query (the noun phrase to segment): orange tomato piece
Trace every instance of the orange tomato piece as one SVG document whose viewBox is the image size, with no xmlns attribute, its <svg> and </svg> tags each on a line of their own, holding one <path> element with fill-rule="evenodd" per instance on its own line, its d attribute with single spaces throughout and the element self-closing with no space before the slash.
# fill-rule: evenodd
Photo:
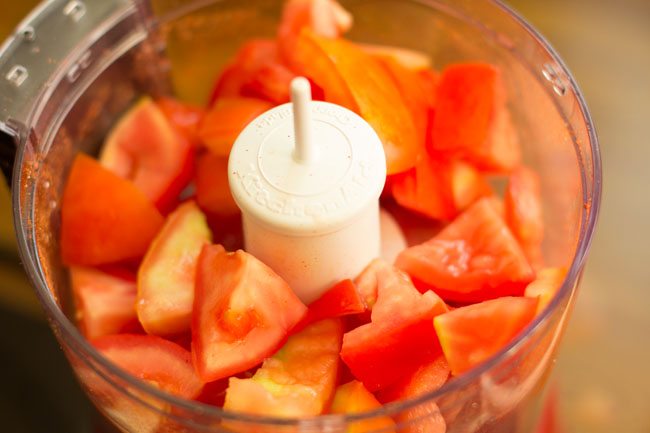
<svg viewBox="0 0 650 433">
<path fill-rule="evenodd" d="M 530 283 L 526 288 L 524 293 L 526 297 L 537 298 L 539 301 L 537 310 L 537 314 L 540 314 L 548 305 L 554 297 L 562 285 L 565 279 L 567 271 L 565 268 L 546 268 L 539 271 L 535 280 Z"/>
<path fill-rule="evenodd" d="M 205 113 L 205 109 L 201 107 L 185 103 L 169 97 L 164 97 L 156 100 L 156 104 L 172 125 L 192 143 L 196 145 L 199 141 L 198 136 L 198 127 Z"/>
<path fill-rule="evenodd" d="M 62 259 L 66 265 L 76 265 L 93 266 L 141 258 L 165 221 L 160 213 L 143 193 L 132 183 L 110 172 L 93 159 L 80 153 L 74 161 L 63 194 L 61 209 L 61 232 L 60 239 Z"/>
<path fill-rule="evenodd" d="M 434 325 L 444 353 L 453 375 L 459 375 L 469 370 L 494 355 L 507 344 L 528 325 L 535 315 L 537 307 L 537 299 L 522 297 L 503 297 L 459 308 L 434 318 Z"/>
<path fill-rule="evenodd" d="M 228 158 L 212 154 L 211 152 L 206 152 L 198 158 L 197 167 L 195 175 L 196 198 L 197 202 L 202 209 L 208 213 L 223 216 L 227 216 L 238 215 L 239 209 L 231 194 L 228 178 Z"/>
<path fill-rule="evenodd" d="M 367 390 L 361 382 L 355 380 L 348 383 L 341 385 L 337 388 L 330 412 L 336 414 L 346 414 L 351 415 L 370 411 L 381 408 L 381 403 L 379 403 L 373 394 Z M 351 422 L 347 427 L 347 433 L 362 433 L 378 431 L 390 432 L 395 430 L 395 423 L 389 416 L 376 416 L 364 420 Z"/>
<path fill-rule="evenodd" d="M 226 98 L 218 100 L 214 106 L 207 112 L 199 127 L 198 134 L 201 141 L 213 154 L 227 158 L 233 145 L 237 138 L 244 128 L 256 118 L 273 107 L 271 103 L 260 99 L 239 97 L 237 98 Z"/>
<path fill-rule="evenodd" d="M 383 144 L 387 162 L 387 174 L 393 174 L 405 171 L 414 166 L 422 146 L 413 120 L 402 95 L 389 74 L 378 61 L 353 44 L 341 39 L 329 39 L 320 37 L 309 31 L 302 31 L 295 54 L 301 66 L 300 72 L 313 80 L 324 92 L 326 100 L 346 107 L 360 114 L 376 131 Z"/>
</svg>

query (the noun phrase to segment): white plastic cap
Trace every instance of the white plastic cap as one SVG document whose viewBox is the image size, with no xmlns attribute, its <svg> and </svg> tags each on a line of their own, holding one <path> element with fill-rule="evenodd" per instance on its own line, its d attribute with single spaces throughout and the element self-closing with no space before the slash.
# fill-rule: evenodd
<svg viewBox="0 0 650 433">
<path fill-rule="evenodd" d="M 314 300 L 332 284 L 346 278 L 352 278 L 379 254 L 379 213 L 378 200 L 385 182 L 386 164 L 382 143 L 373 129 L 357 114 L 340 106 L 324 102 L 311 101 L 310 83 L 302 77 L 292 83 L 292 103 L 277 107 L 261 115 L 244 129 L 233 146 L 229 161 L 229 181 L 232 194 L 243 214 L 246 249 L 283 276 L 305 303 Z M 354 259 L 341 252 L 345 249 L 353 254 Z M 354 263 L 341 263 L 345 259 Z"/>
</svg>

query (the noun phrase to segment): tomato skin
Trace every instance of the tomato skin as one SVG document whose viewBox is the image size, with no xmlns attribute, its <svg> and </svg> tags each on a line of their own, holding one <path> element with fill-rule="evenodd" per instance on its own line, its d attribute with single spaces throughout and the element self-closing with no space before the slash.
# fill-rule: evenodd
<svg viewBox="0 0 650 433">
<path fill-rule="evenodd" d="M 449 65 L 442 73 L 436 99 L 436 113 L 432 127 L 432 138 L 430 150 L 434 154 L 438 152 L 455 155 L 467 160 L 482 170 L 501 172 L 508 172 L 517 166 L 521 158 L 521 154 L 516 134 L 506 104 L 505 89 L 499 69 L 491 65 L 478 63 Z"/>
<path fill-rule="evenodd" d="M 261 262 L 245 252 L 226 253 L 222 246 L 204 246 L 198 261 L 192 324 L 192 347 L 194 363 L 200 377 L 206 382 L 217 380 L 249 369 L 260 363 L 280 346 L 291 328 L 303 318 L 307 310 L 284 280 Z"/>
<path fill-rule="evenodd" d="M 353 380 L 338 387 L 331 407 L 331 413 L 338 414 L 355 414 L 370 411 L 375 409 L 379 409 L 381 405 L 372 393 L 368 391 L 360 381 Z M 347 428 L 347 433 L 363 433 L 375 431 L 384 431 L 389 432 L 395 430 L 395 423 L 389 416 L 375 416 L 373 418 L 361 421 L 355 421 L 350 423 Z"/>
<path fill-rule="evenodd" d="M 180 206 L 168 216 L 164 226 L 151 244 L 142 262 L 138 272 L 138 284 L 137 311 L 139 319 L 147 333 L 163 336 L 178 335 L 189 331 L 193 305 L 195 276 L 198 257 L 203 246 L 211 243 L 211 235 L 204 215 L 192 200 Z"/>
<path fill-rule="evenodd" d="M 541 194 L 541 189 L 539 175 L 528 167 L 520 166 L 510 174 L 504 196 L 505 216 L 506 222 L 521 245 L 529 260 L 536 268 L 543 266 L 543 259 L 541 249 L 544 233 L 544 229 Z"/>
<path fill-rule="evenodd" d="M 136 302 L 136 288 L 135 275 L 120 277 L 103 272 L 97 269 L 81 267 L 70 267 L 70 273 L 72 290 L 75 302 L 76 314 L 81 329 L 86 338 L 93 339 L 107 335 L 125 332 L 141 332 L 141 328 L 137 318 L 135 306 Z"/>
<path fill-rule="evenodd" d="M 431 292 L 419 294 L 407 275 L 396 269 L 387 269 L 379 272 L 377 276 L 378 284 L 378 297 L 371 314 L 371 323 L 364 325 L 345 334 L 341 353 L 341 357 L 355 377 L 361 381 L 367 389 L 373 392 L 391 385 L 417 368 L 422 362 L 435 356 L 440 350 L 432 323 L 432 317 L 447 311 L 447 307 L 438 296 Z"/>
<path fill-rule="evenodd" d="M 281 349 L 270 358 L 265 360 L 263 364 L 250 379 L 230 378 L 224 408 L 228 410 L 268 416 L 291 417 L 305 417 L 318 415 L 324 412 L 333 396 L 337 376 L 343 328 L 340 319 L 328 319 L 311 324 L 299 332 L 290 336 Z"/>
<path fill-rule="evenodd" d="M 124 115 L 110 132 L 102 149 L 99 159 L 102 165 L 120 177 L 130 180 L 163 212 L 172 208 L 178 196 L 191 180 L 194 161 L 194 145 L 172 126 L 158 106 L 149 98 L 144 98 Z"/>
<path fill-rule="evenodd" d="M 222 98 L 215 103 L 206 114 L 199 126 L 198 135 L 201 141 L 209 151 L 215 155 L 227 158 L 233 145 L 237 138 L 244 128 L 259 116 L 274 107 L 272 104 L 266 101 L 254 98 L 246 98 L 238 97 L 236 98 Z"/>
<path fill-rule="evenodd" d="M 437 316 L 434 320 L 434 325 L 444 353 L 453 375 L 459 375 L 473 368 L 496 353 L 514 338 L 534 318 L 537 307 L 537 299 L 522 297 L 509 297 L 508 296 L 458 308 L 445 314 Z"/>
<path fill-rule="evenodd" d="M 199 143 L 198 132 L 198 127 L 205 114 L 205 109 L 202 107 L 191 105 L 169 97 L 164 97 L 156 100 L 156 104 L 172 126 L 196 147 Z"/>
<path fill-rule="evenodd" d="M 203 383 L 196 374 L 192 365 L 190 353 L 177 344 L 156 336 L 146 335 L 119 334 L 102 337 L 92 341 L 93 346 L 105 357 L 118 366 L 137 378 L 152 384 L 162 390 L 183 398 L 192 399 L 199 395 L 203 387 Z"/>
<path fill-rule="evenodd" d="M 534 273 L 523 252 L 492 203 L 492 198 L 484 198 L 477 202 L 430 240 L 422 244 L 411 247 L 400 254 L 396 262 L 396 266 L 409 274 L 418 288 L 422 291 L 433 290 L 447 301 L 462 302 L 476 302 L 501 296 L 522 295 L 526 286 L 534 277 Z"/>
<path fill-rule="evenodd" d="M 240 211 L 231 193 L 228 178 L 228 158 L 212 154 L 211 152 L 205 152 L 199 158 L 197 164 L 197 169 L 195 175 L 196 199 L 200 207 L 209 214 L 215 214 L 221 217 L 228 216 L 237 216 Z"/>
<path fill-rule="evenodd" d="M 336 284 L 325 292 L 320 298 L 309 304 L 307 314 L 296 328 L 301 328 L 307 325 L 321 320 L 362 313 L 366 311 L 366 307 L 358 291 L 356 286 L 351 280 L 347 279 Z"/>
<path fill-rule="evenodd" d="M 64 191 L 61 208 L 61 232 L 60 237 L 62 260 L 67 265 L 93 266 L 125 261 L 142 257 L 163 223 L 163 217 L 142 192 L 130 182 L 119 177 L 101 166 L 97 161 L 80 153 L 74 160 Z"/>
</svg>

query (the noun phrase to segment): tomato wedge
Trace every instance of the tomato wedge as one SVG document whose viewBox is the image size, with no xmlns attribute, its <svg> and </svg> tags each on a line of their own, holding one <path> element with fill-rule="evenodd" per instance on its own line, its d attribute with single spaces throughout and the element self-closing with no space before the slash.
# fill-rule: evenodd
<svg viewBox="0 0 650 433">
<path fill-rule="evenodd" d="M 368 53 L 381 60 L 389 60 L 397 63 L 401 66 L 415 72 L 432 68 L 432 58 L 425 53 L 418 51 L 401 47 L 374 44 L 358 43 L 358 46 Z"/>
<path fill-rule="evenodd" d="M 537 314 L 540 314 L 548 305 L 554 297 L 562 285 L 566 276 L 567 270 L 564 268 L 547 268 L 539 271 L 535 280 L 528 285 L 525 290 L 525 296 L 538 299 L 538 303 Z"/>
<path fill-rule="evenodd" d="M 508 225 L 519 242 L 530 262 L 536 267 L 540 267 L 544 264 L 541 249 L 544 231 L 540 179 L 537 173 L 528 167 L 520 166 L 510 175 L 504 196 L 505 218 Z"/>
<path fill-rule="evenodd" d="M 220 216 L 235 216 L 239 214 L 240 210 L 233 198 L 230 189 L 228 178 L 228 158 L 226 157 L 215 155 L 210 152 L 206 152 L 198 158 L 195 176 L 196 198 L 198 204 L 206 212 Z M 222 225 L 224 221 L 219 221 Z"/>
<path fill-rule="evenodd" d="M 77 320 L 84 335 L 89 339 L 93 339 L 107 335 L 125 332 L 136 332 L 141 329 L 138 322 L 135 306 L 136 302 L 136 287 L 135 276 L 128 278 L 123 278 L 109 274 L 93 268 L 73 267 L 70 270 L 71 284 L 75 302 Z"/>
<path fill-rule="evenodd" d="M 521 153 L 517 136 L 506 105 L 505 90 L 500 71 L 492 65 L 476 63 L 452 65 L 443 70 L 438 89 L 435 116 L 433 121 L 431 149 L 432 153 L 441 152 L 461 156 L 481 169 L 500 172 L 513 170 L 520 162 Z"/>
<path fill-rule="evenodd" d="M 387 173 L 392 174 L 404 171 L 414 166 L 422 147 L 418 135 L 414 122 L 401 94 L 387 70 L 375 59 L 353 44 L 341 39 L 329 39 L 320 37 L 309 31 L 303 31 L 300 36 L 295 54 L 297 62 L 301 65 L 298 71 L 311 79 L 324 90 L 326 100 L 346 107 L 360 114 L 375 130 L 382 141 L 387 159 Z"/>
<path fill-rule="evenodd" d="M 192 343 L 194 362 L 200 376 L 206 382 L 217 380 L 246 370 L 260 363 L 277 349 L 288 334 L 289 330 L 303 318 L 307 310 L 284 280 L 257 259 L 242 251 L 227 254 L 222 246 L 205 246 L 199 256 L 193 312 Z"/>
<path fill-rule="evenodd" d="M 198 135 L 201 141 L 213 154 L 227 158 L 235 141 L 244 128 L 256 118 L 273 107 L 271 103 L 263 100 L 252 98 L 225 98 L 218 100 L 214 106 L 208 111 L 200 125 Z"/>
<path fill-rule="evenodd" d="M 434 320 L 434 325 L 444 353 L 453 375 L 459 375 L 469 370 L 495 354 L 515 337 L 534 317 L 537 307 L 537 299 L 522 297 L 504 297 L 462 307 L 438 316 Z"/>
<path fill-rule="evenodd" d="M 362 313 L 366 311 L 366 307 L 354 283 L 348 279 L 338 283 L 324 293 L 320 298 L 309 304 L 307 313 L 297 328 L 303 327 L 307 325 L 321 320 Z"/>
<path fill-rule="evenodd" d="M 526 286 L 534 277 L 534 273 L 523 252 L 489 198 L 485 198 L 478 201 L 429 241 L 405 250 L 397 259 L 396 266 L 409 274 L 419 289 L 425 291 L 431 289 L 447 301 L 464 302 L 475 302 L 507 295 L 522 295 Z"/>
<path fill-rule="evenodd" d="M 423 362 L 439 353 L 440 349 L 433 327 L 432 318 L 446 311 L 446 306 L 442 300 L 432 292 L 428 292 L 423 295 L 417 291 L 406 274 L 394 268 L 381 270 L 377 275 L 378 285 L 378 297 L 371 314 L 371 323 L 358 327 L 344 335 L 341 357 L 355 377 L 361 381 L 368 390 L 375 391 L 391 385 L 418 368 Z"/>
<path fill-rule="evenodd" d="M 357 414 L 381 408 L 381 404 L 377 400 L 373 394 L 367 390 L 361 382 L 355 380 L 339 386 L 336 390 L 335 396 L 330 411 L 335 414 Z M 361 421 L 354 421 L 348 424 L 347 429 L 347 433 L 364 433 L 378 431 L 392 432 L 395 428 L 395 423 L 389 416 L 377 416 Z"/>
<path fill-rule="evenodd" d="M 74 160 L 63 194 L 61 209 L 61 232 L 60 239 L 62 259 L 65 265 L 93 266 L 123 261 L 142 257 L 163 223 L 163 217 L 142 192 L 130 182 L 119 177 L 101 166 L 97 161 L 80 153 Z"/>
<path fill-rule="evenodd" d="M 211 234 L 204 215 L 193 201 L 189 201 L 180 206 L 168 216 L 164 226 L 151 244 L 139 268 L 138 277 L 137 311 L 139 319 L 147 333 L 165 336 L 176 335 L 189 331 L 190 327 L 194 296 L 194 284 L 198 258 L 203 246 L 211 243 Z"/>
<path fill-rule="evenodd" d="M 191 179 L 193 169 L 194 149 L 190 141 L 174 129 L 158 106 L 149 98 L 143 98 L 140 102 L 130 109 L 110 132 L 103 147 L 99 160 L 102 165 L 119 176 L 132 181 L 162 211 L 169 209 L 174 203 L 177 197 Z"/>
<path fill-rule="evenodd" d="M 284 417 L 305 417 L 318 415 L 324 412 L 333 395 L 337 377 L 343 327 L 339 319 L 329 319 L 312 324 L 290 337 L 281 349 L 264 363 L 250 379 L 230 378 L 223 409 L 260 415 Z"/>
<path fill-rule="evenodd" d="M 156 104 L 165 116 L 171 125 L 195 146 L 199 144 L 198 131 L 198 127 L 205 113 L 205 109 L 201 107 L 185 103 L 169 97 L 164 97 L 156 100 Z"/>
<path fill-rule="evenodd" d="M 99 338 L 92 341 L 93 346 L 106 358 L 130 374 L 162 390 L 183 398 L 192 399 L 199 395 L 204 385 L 195 372 L 191 362 L 191 356 L 189 352 L 178 345 L 159 337 L 150 335 L 141 335 L 119 334 Z"/>
</svg>

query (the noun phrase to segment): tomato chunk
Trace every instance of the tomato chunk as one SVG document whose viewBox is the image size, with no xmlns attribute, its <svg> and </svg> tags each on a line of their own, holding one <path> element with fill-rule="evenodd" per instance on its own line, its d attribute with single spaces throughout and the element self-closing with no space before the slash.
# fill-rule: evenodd
<svg viewBox="0 0 650 433">
<path fill-rule="evenodd" d="M 123 116 L 109 134 L 104 145 L 99 159 L 102 165 L 119 176 L 132 181 L 160 209 L 164 211 L 171 207 L 180 193 L 191 180 L 193 168 L 194 149 L 191 143 L 172 126 L 158 106 L 149 98 L 144 98 Z"/>
<path fill-rule="evenodd" d="M 394 268 L 381 270 L 377 275 L 378 285 L 378 297 L 371 314 L 371 323 L 359 327 L 345 334 L 341 353 L 341 357 L 355 377 L 361 381 L 368 390 L 373 391 L 389 386 L 413 371 L 426 360 L 439 353 L 440 349 L 433 327 L 432 318 L 446 311 L 446 306 L 442 300 L 432 292 L 428 292 L 423 295 L 417 291 L 406 274 Z"/>
<path fill-rule="evenodd" d="M 463 157 L 482 169 L 490 171 L 510 171 L 518 165 L 521 157 L 517 136 L 506 105 L 505 90 L 500 71 L 496 67 L 486 64 L 455 64 L 443 70 L 438 89 L 435 115 L 432 130 L 432 152 L 443 152 Z"/>
<path fill-rule="evenodd" d="M 329 319 L 312 324 L 290 337 L 281 349 L 264 363 L 250 379 L 230 378 L 224 408 L 228 410 L 261 415 L 284 417 L 299 417 L 314 416 L 323 413 L 332 398 L 336 382 L 343 329 L 339 319 Z"/>
<path fill-rule="evenodd" d="M 198 158 L 195 176 L 196 198 L 198 204 L 204 211 L 221 216 L 227 216 L 238 215 L 240 210 L 233 198 L 230 189 L 228 178 L 228 158 L 212 154 L 211 152 L 206 152 Z"/>
<path fill-rule="evenodd" d="M 335 414 L 357 414 L 381 408 L 381 405 L 372 393 L 367 390 L 361 382 L 355 380 L 348 383 L 341 385 L 337 388 L 331 408 L 331 412 Z M 384 431 L 389 432 L 395 430 L 395 423 L 389 416 L 376 416 L 366 420 L 360 421 L 354 421 L 349 424 L 347 428 L 347 433 L 363 433 L 377 431 Z"/>
<path fill-rule="evenodd" d="M 375 129 L 383 144 L 387 159 L 387 173 L 392 174 L 404 171 L 414 166 L 421 148 L 419 137 L 413 120 L 401 94 L 389 74 L 378 61 L 353 44 L 341 39 L 329 39 L 320 37 L 309 31 L 302 31 L 295 54 L 301 66 L 300 72 L 311 79 L 323 90 L 327 101 L 341 105 L 358 113 Z"/>
<path fill-rule="evenodd" d="M 201 107 L 185 103 L 169 97 L 164 97 L 156 100 L 156 104 L 165 116 L 170 124 L 188 140 L 196 146 L 199 142 L 198 133 L 198 127 L 205 113 L 205 109 Z"/>
<path fill-rule="evenodd" d="M 495 354 L 514 338 L 534 317 L 537 307 L 537 299 L 521 297 L 504 297 L 462 307 L 438 316 L 434 320 L 434 325 L 444 353 L 453 375 L 459 375 L 471 369 Z"/>
<path fill-rule="evenodd" d="M 521 165 L 510 175 L 504 196 L 505 218 L 508 225 L 519 242 L 531 263 L 536 267 L 541 267 L 543 263 L 541 248 L 544 233 L 540 180 L 538 174 L 531 169 Z"/>
<path fill-rule="evenodd" d="M 213 154 L 227 158 L 235 141 L 244 128 L 256 118 L 273 107 L 269 102 L 258 99 L 250 98 L 225 98 L 219 100 L 206 114 L 200 126 L 198 133 L 202 142 Z"/>
<path fill-rule="evenodd" d="M 265 265 L 246 252 L 226 253 L 222 246 L 205 246 L 199 257 L 193 310 L 192 343 L 194 362 L 200 377 L 207 382 L 212 381 L 247 370 L 260 363 L 277 349 L 288 334 L 289 330 L 303 318 L 307 310 L 284 280 Z"/>
<path fill-rule="evenodd" d="M 359 43 L 358 45 L 366 52 L 381 60 L 389 60 L 397 63 L 401 66 L 415 72 L 428 69 L 432 67 L 432 60 L 430 56 L 422 52 L 401 47 L 373 44 Z"/>
<path fill-rule="evenodd" d="M 540 314 L 548 305 L 554 297 L 562 285 L 566 276 L 567 272 L 565 268 L 547 268 L 539 271 L 535 280 L 528 285 L 525 290 L 525 296 L 538 299 L 538 303 L 537 314 Z"/>
<path fill-rule="evenodd" d="M 192 399 L 199 395 L 204 385 L 195 372 L 191 362 L 191 356 L 189 352 L 178 345 L 159 337 L 150 335 L 141 335 L 119 334 L 99 338 L 92 341 L 93 345 L 102 355 L 121 368 L 132 375 L 169 393 L 188 399 Z"/>
<path fill-rule="evenodd" d="M 397 259 L 396 266 L 409 274 L 420 290 L 433 290 L 447 301 L 466 302 L 475 302 L 502 296 L 515 295 L 522 295 L 526 286 L 534 277 L 533 271 L 516 240 L 495 208 L 490 198 L 483 198 L 458 217 L 429 241 L 405 250 Z"/>
<path fill-rule="evenodd" d="M 137 311 L 139 319 L 147 333 L 165 336 L 180 334 L 189 331 L 190 327 L 194 296 L 194 284 L 198 257 L 204 245 L 211 244 L 211 235 L 205 217 L 195 203 L 191 201 L 178 207 L 167 219 L 163 227 L 150 246 L 138 271 L 138 284 Z"/>
<path fill-rule="evenodd" d="M 71 267 L 70 272 L 72 289 L 74 297 L 76 310 L 76 317 L 84 335 L 89 339 L 93 339 L 107 335 L 125 332 L 137 332 L 140 328 L 135 310 L 136 298 L 136 287 L 135 276 L 124 278 L 112 275 L 93 268 Z"/>
<path fill-rule="evenodd" d="M 163 217 L 142 192 L 130 182 L 119 177 L 104 168 L 92 158 L 79 154 L 74 161 L 64 190 L 61 208 L 61 233 L 60 238 L 62 259 L 65 264 L 89 266 L 118 262 L 142 257 L 163 223 Z"/>
<path fill-rule="evenodd" d="M 353 314 L 357 314 L 366 311 L 365 305 L 354 283 L 348 279 L 338 283 L 328 290 L 319 298 L 313 302 L 308 307 L 308 311 L 302 322 L 302 326 L 319 321 L 324 319 L 335 318 Z"/>
</svg>

